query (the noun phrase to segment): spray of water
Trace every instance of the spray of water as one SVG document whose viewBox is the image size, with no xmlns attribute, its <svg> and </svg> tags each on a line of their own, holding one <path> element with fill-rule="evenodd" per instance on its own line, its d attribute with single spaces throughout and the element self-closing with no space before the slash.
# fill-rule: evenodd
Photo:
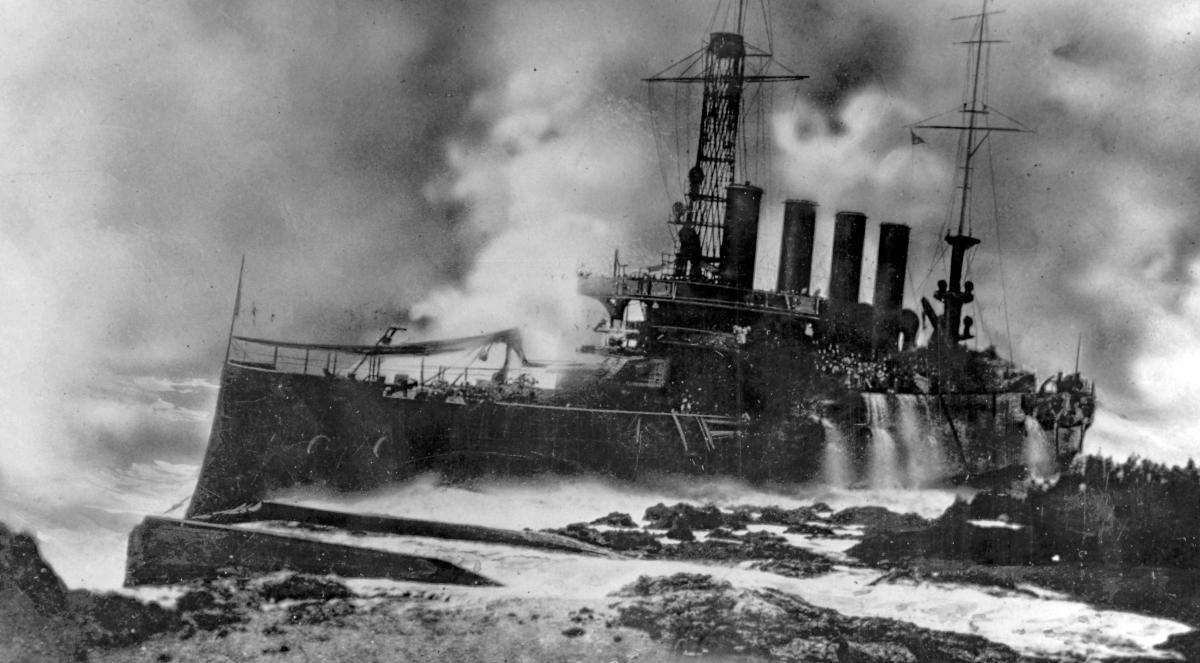
<svg viewBox="0 0 1200 663">
<path fill-rule="evenodd" d="M 825 484 L 833 488 L 846 488 L 851 485 L 853 477 L 852 469 L 844 435 L 835 423 L 826 418 L 822 418 L 821 422 L 824 432 L 824 446 L 822 464 L 822 478 Z"/>
<path fill-rule="evenodd" d="M 900 467 L 899 449 L 891 432 L 892 425 L 890 409 L 886 394 L 864 394 L 863 398 L 867 407 L 868 423 L 871 433 L 871 443 L 869 451 L 869 485 L 875 489 L 901 488 L 904 484 L 904 477 Z"/>
<path fill-rule="evenodd" d="M 1036 477 L 1046 478 L 1054 474 L 1057 468 L 1049 443 L 1044 432 L 1036 419 L 1030 416 L 1026 416 L 1024 422 L 1025 434 L 1023 444 L 1023 459 L 1031 474 Z"/>
<path fill-rule="evenodd" d="M 926 402 L 914 395 L 896 395 L 896 401 L 898 434 L 906 456 L 906 466 L 909 485 L 920 486 L 945 474 L 941 445 L 935 430 L 931 413 Z"/>
</svg>

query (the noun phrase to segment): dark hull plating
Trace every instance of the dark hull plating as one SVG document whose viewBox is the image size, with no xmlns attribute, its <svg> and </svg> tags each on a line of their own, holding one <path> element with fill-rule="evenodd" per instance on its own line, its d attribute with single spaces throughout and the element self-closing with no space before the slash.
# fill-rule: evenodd
<svg viewBox="0 0 1200 663">
<path fill-rule="evenodd" d="M 868 400 L 921 413 L 941 476 L 978 475 L 1025 463 L 1027 431 L 1023 393 L 920 395 L 847 394 L 826 404 L 826 425 L 811 417 L 785 422 L 766 416 L 754 422 L 704 415 L 495 402 L 466 403 L 393 397 L 381 383 L 272 371 L 230 364 L 225 370 L 211 439 L 188 515 L 195 516 L 267 498 L 273 493 L 292 486 L 317 485 L 340 491 L 369 490 L 431 470 L 456 478 L 493 474 L 588 473 L 624 479 L 673 473 L 731 476 L 755 482 L 801 482 L 820 476 L 830 424 L 845 432 L 845 447 L 853 475 L 864 477 L 873 435 L 868 424 Z M 1080 431 L 1065 429 L 1049 439 L 1054 454 L 1064 460 L 1079 451 Z"/>
</svg>

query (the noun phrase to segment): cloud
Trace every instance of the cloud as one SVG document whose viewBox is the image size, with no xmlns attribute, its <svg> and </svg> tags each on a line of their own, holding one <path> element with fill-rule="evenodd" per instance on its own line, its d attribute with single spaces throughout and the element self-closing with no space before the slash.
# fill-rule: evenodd
<svg viewBox="0 0 1200 663">
<path fill-rule="evenodd" d="M 127 393 L 96 394 L 96 383 L 118 375 L 183 382 L 214 379 L 224 347 L 239 257 L 248 254 L 246 297 L 247 332 L 357 339 L 373 323 L 394 318 L 432 283 L 455 279 L 471 256 L 457 245 L 451 212 L 426 200 L 422 190 L 446 134 L 459 130 L 473 71 L 452 61 L 431 66 L 451 34 L 471 35 L 470 17 L 443 3 L 406 3 L 404 7 L 257 3 L 129 3 L 102 6 L 43 3 L 10 4 L 3 9 L 0 129 L 7 150 L 0 157 L 2 219 L 0 293 L 6 303 L 0 411 L 8 425 L 3 476 L 38 481 L 47 473 L 70 473 L 82 466 L 125 462 L 135 455 L 193 456 L 203 447 L 203 432 L 163 434 L 164 414 L 193 420 L 190 408 L 153 408 Z"/>
</svg>

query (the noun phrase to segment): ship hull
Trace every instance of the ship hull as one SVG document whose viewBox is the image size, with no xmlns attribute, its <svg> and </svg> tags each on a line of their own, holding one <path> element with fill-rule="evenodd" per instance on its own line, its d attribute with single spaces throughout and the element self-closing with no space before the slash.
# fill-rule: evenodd
<svg viewBox="0 0 1200 663">
<path fill-rule="evenodd" d="M 837 430 L 845 484 L 913 486 L 919 481 L 992 472 L 1029 463 L 1029 421 L 1025 415 L 1029 393 L 911 395 L 846 393 L 824 401 L 824 416 L 738 418 L 671 412 L 488 401 L 473 403 L 398 397 L 382 383 L 266 370 L 230 363 L 224 372 L 211 438 L 188 515 L 196 516 L 264 499 L 286 488 L 309 485 L 350 492 L 370 490 L 426 472 L 438 472 L 451 478 L 542 473 L 588 473 L 624 479 L 666 474 L 719 475 L 759 482 L 800 482 L 821 478 L 830 462 L 831 430 Z M 1062 462 L 1077 453 L 1083 429 L 1047 435 L 1042 454 Z M 880 462 L 897 465 L 885 481 L 879 475 Z"/>
</svg>

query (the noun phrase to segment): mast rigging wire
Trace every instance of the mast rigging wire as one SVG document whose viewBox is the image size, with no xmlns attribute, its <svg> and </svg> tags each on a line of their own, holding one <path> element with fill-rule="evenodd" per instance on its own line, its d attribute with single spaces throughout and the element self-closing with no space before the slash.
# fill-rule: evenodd
<svg viewBox="0 0 1200 663">
<path fill-rule="evenodd" d="M 1002 300 L 1008 349 L 1009 361 L 1015 364 L 1016 362 L 1014 354 L 1009 312 L 1007 304 L 1007 296 L 1006 279 L 1000 230 L 1000 217 L 998 209 L 998 198 L 995 183 L 995 172 L 992 146 L 989 142 L 988 151 L 989 169 L 992 175 L 993 226 L 996 234 L 997 254 L 1001 279 L 1002 295 Z"/>
</svg>

